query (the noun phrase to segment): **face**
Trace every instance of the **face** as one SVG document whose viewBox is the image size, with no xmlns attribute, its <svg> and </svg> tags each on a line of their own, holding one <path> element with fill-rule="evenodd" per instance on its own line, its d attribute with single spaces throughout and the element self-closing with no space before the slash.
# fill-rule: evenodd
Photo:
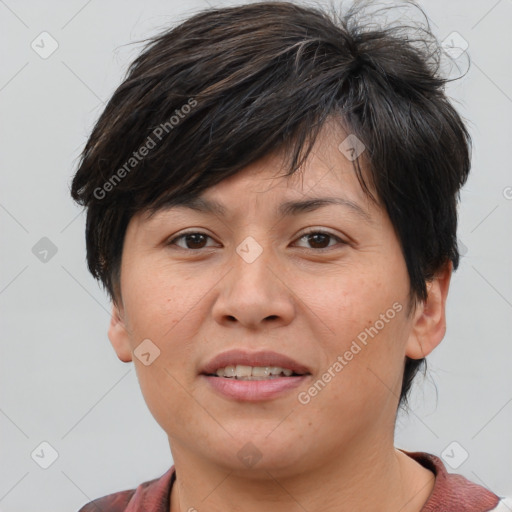
<svg viewBox="0 0 512 512">
<path fill-rule="evenodd" d="M 134 362 L 146 404 L 169 438 L 175 462 L 184 455 L 229 469 L 247 470 L 255 459 L 259 468 L 272 470 L 274 474 L 322 465 L 348 450 L 391 442 L 403 371 L 404 356 L 421 357 L 431 351 L 444 335 L 443 290 L 439 293 L 443 308 L 419 308 L 408 317 L 409 278 L 397 237 L 386 213 L 368 200 L 361 189 L 351 163 L 337 147 L 346 135 L 324 129 L 302 172 L 284 178 L 278 155 L 266 157 L 201 194 L 203 200 L 220 203 L 224 211 L 202 211 L 182 206 L 160 211 L 151 218 L 138 214 L 127 227 L 121 266 L 121 303 L 114 310 L 109 336 L 120 359 Z M 298 207 L 283 210 L 282 204 L 309 201 L 320 197 L 342 201 Z M 238 365 L 242 368 L 219 370 L 220 375 L 259 374 L 263 380 L 253 381 L 214 375 L 217 369 Z M 267 377 L 272 366 L 294 371 L 291 376 Z"/>
</svg>

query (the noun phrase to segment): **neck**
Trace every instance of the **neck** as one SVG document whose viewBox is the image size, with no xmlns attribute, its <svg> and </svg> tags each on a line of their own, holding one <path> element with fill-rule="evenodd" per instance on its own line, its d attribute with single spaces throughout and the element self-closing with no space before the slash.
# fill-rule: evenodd
<svg viewBox="0 0 512 512">
<path fill-rule="evenodd" d="M 284 473 L 266 469 L 252 469 L 249 477 L 237 470 L 224 467 L 210 460 L 197 459 L 192 453 L 183 450 L 173 442 L 173 454 L 176 471 L 176 480 L 171 491 L 170 512 L 185 512 L 207 509 L 212 512 L 234 512 L 240 510 L 247 512 L 270 510 L 276 512 L 295 511 L 350 512 L 357 510 L 388 512 L 419 512 L 431 493 L 435 478 L 431 472 L 391 445 L 377 450 L 375 446 L 367 446 L 366 451 L 353 446 L 330 461 L 307 469 L 295 467 Z"/>
</svg>

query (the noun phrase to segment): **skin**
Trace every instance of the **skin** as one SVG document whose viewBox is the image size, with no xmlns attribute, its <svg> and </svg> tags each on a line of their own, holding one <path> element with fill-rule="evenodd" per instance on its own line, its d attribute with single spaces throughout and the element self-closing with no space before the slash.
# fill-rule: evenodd
<svg viewBox="0 0 512 512">
<path fill-rule="evenodd" d="M 284 178 L 279 154 L 269 155 L 206 191 L 202 196 L 222 202 L 228 211 L 225 217 L 178 207 L 160 211 L 150 219 L 141 212 L 131 219 L 126 233 L 121 266 L 121 295 L 113 306 L 108 336 L 120 360 L 134 362 L 144 398 L 153 416 L 167 433 L 177 475 L 169 503 L 171 512 L 195 510 L 251 512 L 255 510 L 345 512 L 353 510 L 419 512 L 431 493 L 434 483 L 434 474 L 394 447 L 393 436 L 405 356 L 418 359 L 429 354 L 441 341 L 445 333 L 445 305 L 452 269 L 448 263 L 428 285 L 428 299 L 407 315 L 409 279 L 399 242 L 386 212 L 368 200 L 361 189 L 351 163 L 337 148 L 347 134 L 332 125 L 326 125 L 301 172 Z M 276 351 L 291 357 L 310 368 L 312 375 L 303 386 L 275 399 L 253 403 L 230 400 L 216 393 L 199 374 L 203 365 L 220 352 L 235 348 Z M 298 402 L 297 395 L 319 379 L 365 328 L 370 327 L 396 302 L 404 306 L 306 406 Z M 357 203 L 370 216 L 370 223 L 343 206 L 331 205 L 289 217 L 276 216 L 275 209 L 284 201 L 326 196 L 343 197 Z M 264 250 L 254 262 L 248 263 L 236 253 L 236 246 L 251 235 Z M 132 353 L 144 339 L 151 339 L 161 354 L 147 367 Z M 236 455 L 250 441 L 262 458 L 250 468 Z M 307 239 L 302 232 L 310 227 L 334 236 Z M 208 237 L 192 239 L 175 239 L 186 230 L 205 233 Z"/>
</svg>

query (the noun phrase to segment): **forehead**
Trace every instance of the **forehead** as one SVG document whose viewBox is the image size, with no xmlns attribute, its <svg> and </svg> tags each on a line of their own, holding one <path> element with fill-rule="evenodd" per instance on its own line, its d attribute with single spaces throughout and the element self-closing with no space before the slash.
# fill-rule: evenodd
<svg viewBox="0 0 512 512">
<path fill-rule="evenodd" d="M 279 217 L 289 217 L 331 205 L 343 208 L 360 219 L 370 223 L 376 206 L 362 189 L 356 174 L 354 159 L 346 151 L 347 132 L 338 125 L 327 123 L 320 132 L 306 161 L 292 175 L 287 175 L 286 160 L 284 151 L 269 154 L 252 163 L 234 174 L 196 195 L 178 196 L 171 198 L 157 211 L 147 213 L 146 220 L 168 211 L 191 211 L 223 217 L 242 216 L 252 208 L 256 208 Z M 362 157 L 359 163 L 365 174 Z"/>
</svg>

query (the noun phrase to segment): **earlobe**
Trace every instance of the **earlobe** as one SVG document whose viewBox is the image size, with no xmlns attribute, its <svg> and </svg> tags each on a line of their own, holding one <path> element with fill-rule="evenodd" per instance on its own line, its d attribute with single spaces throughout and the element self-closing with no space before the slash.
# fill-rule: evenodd
<svg viewBox="0 0 512 512">
<path fill-rule="evenodd" d="M 450 261 L 445 266 L 433 279 L 427 286 L 427 298 L 425 302 L 418 306 L 414 316 L 412 329 L 409 338 L 407 342 L 405 355 L 412 359 L 420 359 L 427 356 L 437 347 L 444 337 L 446 330 L 446 313 L 445 309 L 447 296 L 452 272 L 452 262 Z"/>
<path fill-rule="evenodd" d="M 112 308 L 111 319 L 108 331 L 108 337 L 119 359 L 124 362 L 128 362 L 132 361 L 132 351 L 131 349 L 129 333 L 118 307 L 113 303 Z"/>
</svg>

